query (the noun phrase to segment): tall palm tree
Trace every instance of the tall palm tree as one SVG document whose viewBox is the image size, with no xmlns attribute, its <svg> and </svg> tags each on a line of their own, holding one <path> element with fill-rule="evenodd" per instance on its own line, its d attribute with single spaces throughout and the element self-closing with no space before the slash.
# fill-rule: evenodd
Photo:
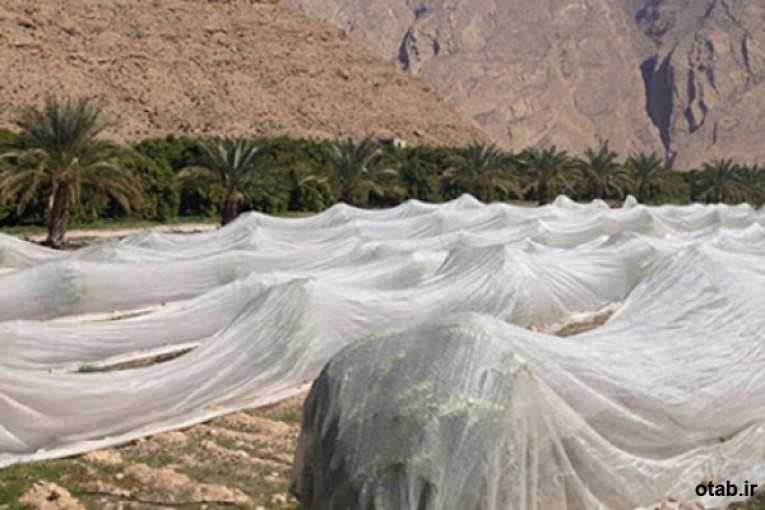
<svg viewBox="0 0 765 510">
<path fill-rule="evenodd" d="M 611 193 L 621 194 L 628 183 L 627 173 L 623 166 L 617 162 L 618 154 L 610 149 L 609 142 L 605 141 L 596 149 L 590 148 L 586 150 L 584 158 L 578 162 L 584 180 L 588 187 L 592 198 L 604 199 Z"/>
<path fill-rule="evenodd" d="M 742 180 L 743 169 L 730 159 L 716 159 L 704 164 L 700 171 L 696 172 L 692 180 L 695 196 L 704 199 L 708 202 L 715 202 L 719 203 L 731 201 L 742 201 L 746 200 L 750 190 L 746 188 Z"/>
<path fill-rule="evenodd" d="M 359 195 L 363 191 L 370 189 L 381 191 L 380 186 L 381 181 L 384 177 L 398 175 L 389 160 L 385 156 L 379 143 L 368 137 L 357 143 L 350 138 L 332 143 L 326 152 L 326 158 L 328 162 L 337 172 L 341 190 L 341 199 L 346 203 L 354 206 L 358 204 Z"/>
<path fill-rule="evenodd" d="M 538 147 L 526 150 L 520 157 L 521 166 L 527 180 L 526 191 L 536 190 L 538 197 L 539 206 L 548 205 L 551 191 L 564 190 L 571 190 L 580 176 L 578 166 L 575 160 L 570 157 L 566 151 L 558 151 L 556 145 L 548 148 Z"/>
<path fill-rule="evenodd" d="M 501 190 L 506 194 L 513 192 L 520 195 L 522 190 L 513 177 L 514 171 L 514 164 L 511 156 L 493 144 L 488 145 L 475 143 L 463 150 L 457 155 L 448 160 L 449 167 L 442 177 L 445 181 L 458 184 L 464 189 L 472 189 L 475 197 L 484 202 L 488 200 L 492 189 L 497 188 Z"/>
<path fill-rule="evenodd" d="M 232 139 L 228 138 L 214 138 L 198 142 L 202 153 L 202 160 L 199 166 L 187 167 L 178 174 L 178 178 L 182 185 L 187 186 L 192 185 L 197 186 L 207 183 L 211 184 L 216 183 L 222 186 L 224 190 L 221 224 L 225 225 L 236 219 L 244 195 L 241 190 L 254 176 L 258 171 L 263 169 L 264 156 L 268 153 L 259 148 L 253 140 L 245 138 Z"/>
<path fill-rule="evenodd" d="M 672 187 L 672 172 L 669 168 L 665 166 L 663 159 L 654 153 L 649 155 L 641 153 L 631 155 L 627 161 L 625 166 L 628 172 L 630 181 L 630 187 L 640 203 L 646 203 L 651 197 L 652 192 L 662 187 Z"/>
<path fill-rule="evenodd" d="M 49 95 L 42 108 L 30 106 L 23 109 L 16 120 L 16 125 L 21 128 L 27 141 L 24 150 L 6 152 L 2 158 L 10 159 L 14 164 L 0 174 L 0 203 L 6 203 L 12 196 L 19 196 L 18 208 L 20 215 L 33 198 L 42 190 L 50 190 L 47 245 L 60 249 L 64 241 L 71 207 L 77 202 L 83 189 L 112 199 L 128 212 L 142 201 L 140 187 L 134 177 L 116 164 L 116 159 L 126 151 L 97 138 L 109 125 L 104 119 L 101 108 L 95 105 L 88 98 L 64 99 Z"/>
</svg>

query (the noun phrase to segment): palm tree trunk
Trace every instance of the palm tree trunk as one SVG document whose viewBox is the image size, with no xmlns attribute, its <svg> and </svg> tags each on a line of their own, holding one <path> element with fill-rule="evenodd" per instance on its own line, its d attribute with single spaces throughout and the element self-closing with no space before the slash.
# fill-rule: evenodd
<svg viewBox="0 0 765 510">
<path fill-rule="evenodd" d="M 225 198 L 222 216 L 222 225 L 224 226 L 230 223 L 236 219 L 238 215 L 238 208 L 239 202 L 236 191 L 227 194 L 226 198 Z"/>
<path fill-rule="evenodd" d="M 599 183 L 594 183 L 593 186 L 592 198 L 595 199 L 605 199 L 605 191 L 603 186 Z"/>
<path fill-rule="evenodd" d="M 51 205 L 48 226 L 48 236 L 45 242 L 46 245 L 58 249 L 62 247 L 68 223 L 69 210 L 70 206 L 70 190 L 68 185 L 62 183 L 54 184 L 55 189 L 51 199 Z"/>
<path fill-rule="evenodd" d="M 638 202 L 642 204 L 646 204 L 648 202 L 649 198 L 648 187 L 644 185 L 641 185 L 638 189 L 638 194 L 637 198 Z"/>
<path fill-rule="evenodd" d="M 547 180 L 543 180 L 539 182 L 538 191 L 538 202 L 539 206 L 543 206 L 549 204 L 549 186 Z"/>
<path fill-rule="evenodd" d="M 476 198 L 481 201 L 485 203 L 488 199 L 488 186 L 484 183 L 479 181 L 476 185 Z"/>
<path fill-rule="evenodd" d="M 343 200 L 347 205 L 356 206 L 357 204 L 357 199 L 359 188 L 356 182 L 350 182 L 345 188 L 343 192 Z"/>
</svg>

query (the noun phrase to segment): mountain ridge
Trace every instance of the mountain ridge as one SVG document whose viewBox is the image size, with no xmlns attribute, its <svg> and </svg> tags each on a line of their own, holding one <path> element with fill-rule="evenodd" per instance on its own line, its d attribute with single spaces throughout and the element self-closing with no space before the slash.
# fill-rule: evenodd
<svg viewBox="0 0 765 510">
<path fill-rule="evenodd" d="M 401 137 L 412 143 L 464 145 L 484 135 L 425 85 L 352 41 L 339 29 L 318 20 L 313 20 L 279 7 L 274 2 L 177 0 L 136 4 L 126 0 L 78 0 L 69 2 L 9 0 L 0 7 L 0 69 L 5 77 L 0 83 L 0 99 L 7 107 L 0 109 L 0 124 L 10 126 L 18 106 L 39 102 L 47 92 L 91 96 L 103 104 L 106 113 L 119 123 L 108 135 L 126 141 L 169 134 L 202 135 L 290 136 L 316 138 L 387 136 Z"/>
<path fill-rule="evenodd" d="M 361 43 L 422 78 L 466 115 L 480 124 L 493 140 L 515 151 L 534 144 L 554 144 L 578 153 L 607 138 L 623 154 L 636 151 L 660 153 L 679 168 L 692 168 L 713 157 L 730 157 L 748 162 L 765 159 L 765 146 L 759 142 L 757 132 L 765 127 L 765 85 L 765 7 L 752 0 L 545 0 L 530 7 L 524 0 L 362 0 L 282 0 L 281 4 L 337 24 Z"/>
</svg>

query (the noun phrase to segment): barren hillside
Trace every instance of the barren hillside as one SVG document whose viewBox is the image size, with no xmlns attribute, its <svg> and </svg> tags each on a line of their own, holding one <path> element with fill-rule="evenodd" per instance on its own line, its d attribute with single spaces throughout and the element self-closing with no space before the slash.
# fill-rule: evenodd
<svg viewBox="0 0 765 510">
<path fill-rule="evenodd" d="M 715 156 L 728 156 L 747 161 L 765 158 L 765 145 L 758 141 L 765 124 L 765 4 L 760 0 L 546 0 L 535 2 L 513 0 L 282 0 L 284 4 L 341 26 L 356 39 L 428 82 L 442 95 L 483 126 L 493 139 L 516 149 L 536 143 L 553 143 L 578 151 L 607 137 L 620 152 L 656 150 L 676 160 L 677 166 L 687 168 Z"/>
<path fill-rule="evenodd" d="M 51 91 L 97 96 L 118 123 L 115 135 L 126 140 L 168 133 L 195 133 L 315 136 L 362 135 L 400 136 L 414 143 L 467 143 L 480 132 L 418 80 L 403 73 L 396 66 L 354 43 L 339 29 L 268 3 L 246 1 L 216 2 L 197 0 L 173 0 L 134 2 L 128 0 L 58 1 L 6 0 L 0 6 L 0 125 L 8 125 L 16 108 Z"/>
</svg>

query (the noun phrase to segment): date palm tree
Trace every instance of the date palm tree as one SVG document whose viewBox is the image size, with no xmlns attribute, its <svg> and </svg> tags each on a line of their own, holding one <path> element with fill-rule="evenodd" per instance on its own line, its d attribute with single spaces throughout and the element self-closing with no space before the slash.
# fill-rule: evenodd
<svg viewBox="0 0 765 510">
<path fill-rule="evenodd" d="M 178 178 L 182 185 L 187 186 L 213 185 L 217 184 L 223 187 L 224 193 L 221 218 L 221 224 L 226 225 L 237 218 L 240 206 L 244 198 L 242 188 L 252 181 L 256 174 L 265 168 L 264 163 L 267 152 L 260 149 L 253 140 L 245 138 L 232 139 L 228 138 L 213 138 L 200 141 L 199 146 L 202 152 L 202 158 L 200 165 L 185 168 L 178 174 Z"/>
<path fill-rule="evenodd" d="M 129 213 L 132 207 L 143 203 L 139 184 L 133 176 L 116 164 L 117 158 L 125 153 L 124 149 L 96 138 L 110 125 L 105 120 L 101 109 L 88 98 L 64 99 L 49 95 L 41 108 L 30 106 L 23 109 L 14 123 L 22 130 L 25 141 L 25 149 L 6 152 L 3 157 L 12 163 L 0 175 L 0 204 L 5 203 L 12 197 L 17 196 L 20 215 L 35 196 L 44 190 L 50 190 L 47 245 L 58 249 L 62 246 L 66 232 L 71 207 L 79 200 L 82 190 L 111 198 Z"/>
<path fill-rule="evenodd" d="M 524 151 L 520 157 L 521 167 L 527 180 L 526 191 L 536 191 L 538 196 L 538 204 L 542 206 L 548 204 L 551 191 L 572 190 L 577 181 L 581 177 L 576 161 L 570 157 L 566 151 L 558 151 L 556 146 L 546 148 L 537 147 Z"/>
<path fill-rule="evenodd" d="M 765 168 L 759 166 L 755 164 L 741 167 L 739 179 L 743 187 L 747 190 L 745 198 L 755 206 L 761 206 L 765 200 Z"/>
<path fill-rule="evenodd" d="M 744 169 L 729 159 L 715 159 L 710 162 L 704 164 L 700 170 L 694 173 L 692 181 L 695 196 L 710 202 L 723 203 L 721 202 L 744 201 L 751 192 L 744 184 L 742 180 Z"/>
<path fill-rule="evenodd" d="M 610 149 L 609 142 L 605 141 L 596 149 L 590 148 L 586 150 L 584 158 L 579 161 L 579 169 L 593 199 L 605 199 L 610 193 L 621 194 L 628 184 L 627 172 L 624 167 L 617 162 L 618 154 Z"/>
<path fill-rule="evenodd" d="M 630 181 L 630 187 L 635 196 L 640 203 L 646 203 L 651 197 L 651 193 L 662 188 L 671 188 L 674 184 L 672 178 L 672 172 L 664 163 L 663 159 L 654 153 L 649 155 L 641 153 L 631 155 L 627 161 L 625 166 L 628 172 Z"/>
<path fill-rule="evenodd" d="M 341 200 L 350 205 L 354 206 L 358 204 L 360 194 L 364 191 L 372 189 L 382 193 L 381 184 L 386 176 L 391 177 L 397 175 L 397 171 L 383 152 L 381 144 L 368 137 L 357 143 L 350 138 L 332 143 L 328 148 L 325 154 L 327 162 L 337 171 L 341 192 Z"/>
<path fill-rule="evenodd" d="M 502 150 L 495 145 L 477 144 L 471 145 L 448 160 L 449 167 L 444 173 L 441 179 L 452 184 L 457 184 L 464 189 L 472 189 L 475 197 L 484 202 L 488 200 L 492 189 L 496 188 L 501 190 L 506 194 L 513 192 L 519 195 L 522 193 L 520 187 L 514 178 L 514 163 L 511 155 Z"/>
</svg>

